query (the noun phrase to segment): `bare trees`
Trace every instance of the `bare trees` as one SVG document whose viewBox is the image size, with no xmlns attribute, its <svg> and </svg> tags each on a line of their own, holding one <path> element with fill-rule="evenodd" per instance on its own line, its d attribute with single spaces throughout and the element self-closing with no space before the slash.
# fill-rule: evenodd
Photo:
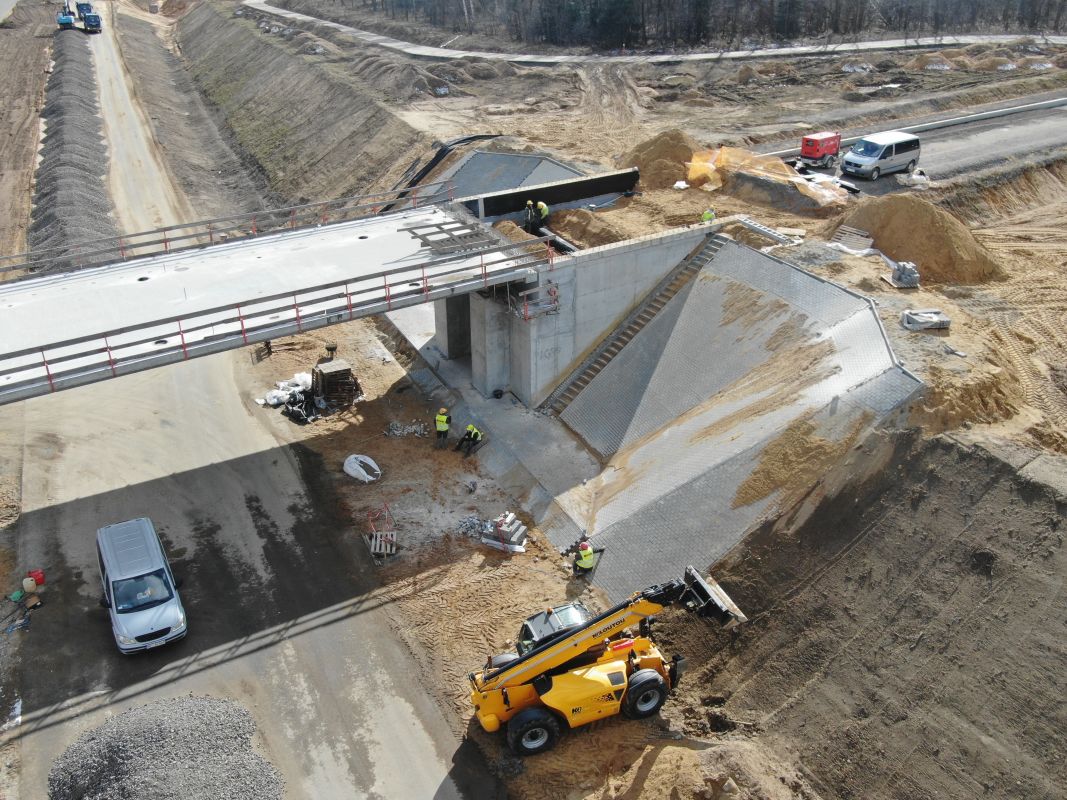
<svg viewBox="0 0 1067 800">
<path fill-rule="evenodd" d="M 354 0 L 370 10 L 381 10 L 393 17 L 419 19 L 453 32 L 488 33 L 503 30 L 516 40 L 561 45 L 588 45 L 600 48 L 660 47 L 729 44 L 752 38 L 786 40 L 804 37 L 847 36 L 884 32 L 909 36 L 974 31 L 1021 32 L 1058 31 L 1067 25 L 1067 0 Z"/>
</svg>

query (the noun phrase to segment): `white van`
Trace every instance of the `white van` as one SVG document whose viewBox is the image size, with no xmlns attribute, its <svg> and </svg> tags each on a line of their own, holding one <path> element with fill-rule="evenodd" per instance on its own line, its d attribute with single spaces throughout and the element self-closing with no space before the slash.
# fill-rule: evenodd
<svg viewBox="0 0 1067 800">
<path fill-rule="evenodd" d="M 869 135 L 856 142 L 842 160 L 841 167 L 843 173 L 877 180 L 882 174 L 899 171 L 913 171 L 919 162 L 920 154 L 920 143 L 918 137 L 911 134 L 895 131 Z"/>
<path fill-rule="evenodd" d="M 157 647 L 184 637 L 188 630 L 185 612 L 177 592 L 177 585 L 157 534 L 150 520 L 145 517 L 103 527 L 97 531 L 97 547 L 101 581 L 104 593 L 101 603 L 108 608 L 114 637 L 120 651 L 126 654 Z"/>
</svg>

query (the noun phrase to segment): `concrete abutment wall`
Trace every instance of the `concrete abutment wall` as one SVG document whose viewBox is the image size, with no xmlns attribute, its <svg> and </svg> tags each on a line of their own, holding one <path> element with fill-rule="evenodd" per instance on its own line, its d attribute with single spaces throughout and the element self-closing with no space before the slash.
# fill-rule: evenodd
<svg viewBox="0 0 1067 800">
<path fill-rule="evenodd" d="M 669 232 L 587 250 L 556 261 L 552 268 L 543 268 L 539 275 L 539 285 L 556 284 L 559 300 L 558 312 L 525 320 L 508 312 L 506 306 L 477 295 L 471 295 L 471 338 L 472 372 L 476 389 L 487 395 L 497 388 L 508 388 L 528 406 L 537 407 L 578 364 L 645 298 L 651 290 L 704 240 L 708 232 L 703 227 Z"/>
</svg>

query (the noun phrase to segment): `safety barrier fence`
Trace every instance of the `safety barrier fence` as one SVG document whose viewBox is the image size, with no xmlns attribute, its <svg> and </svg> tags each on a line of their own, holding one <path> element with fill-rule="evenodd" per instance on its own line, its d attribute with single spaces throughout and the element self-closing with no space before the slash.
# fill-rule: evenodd
<svg viewBox="0 0 1067 800">
<path fill-rule="evenodd" d="M 539 266 L 549 264 L 547 236 L 537 240 L 545 250 L 529 251 L 535 240 L 493 246 L 431 259 L 416 264 L 368 274 L 355 275 L 348 279 L 200 310 L 186 314 L 0 354 L 0 404 L 31 397 L 289 335 L 516 280 L 531 280 Z"/>
<path fill-rule="evenodd" d="M 311 228 L 331 223 L 344 222 L 384 213 L 402 203 L 415 207 L 447 203 L 452 199 L 453 189 L 450 180 L 421 186 L 368 194 L 169 226 L 142 232 L 41 249 L 15 255 L 0 256 L 0 274 L 22 272 L 15 279 L 28 278 L 42 271 L 71 271 L 111 264 L 132 259 L 179 252 L 225 242 L 251 238 L 284 229 Z"/>
</svg>

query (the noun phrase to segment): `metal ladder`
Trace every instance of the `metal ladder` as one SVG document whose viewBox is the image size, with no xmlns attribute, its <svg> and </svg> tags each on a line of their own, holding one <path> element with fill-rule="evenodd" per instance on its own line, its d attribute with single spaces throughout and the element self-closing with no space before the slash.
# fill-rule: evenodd
<svg viewBox="0 0 1067 800">
<path fill-rule="evenodd" d="M 712 260 L 727 239 L 713 234 L 705 242 L 703 246 L 673 270 L 650 292 L 647 300 L 639 306 L 603 340 L 590 356 L 579 365 L 541 405 L 541 409 L 549 409 L 558 416 L 580 393 L 649 322 L 656 317 L 666 304 Z"/>
<path fill-rule="evenodd" d="M 779 244 L 792 244 L 794 240 L 790 237 L 782 234 L 747 217 L 741 217 L 736 221 L 746 228 Z"/>
</svg>

